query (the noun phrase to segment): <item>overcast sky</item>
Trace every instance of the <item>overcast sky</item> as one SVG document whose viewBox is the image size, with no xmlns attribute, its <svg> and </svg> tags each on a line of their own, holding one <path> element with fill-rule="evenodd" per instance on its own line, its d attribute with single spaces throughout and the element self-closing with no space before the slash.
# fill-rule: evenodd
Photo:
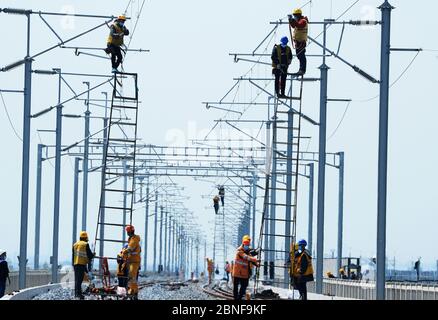
<svg viewBox="0 0 438 320">
<path fill-rule="evenodd" d="M 184 133 L 186 138 L 202 138 L 225 113 L 219 110 L 206 110 L 201 101 L 218 101 L 234 83 L 233 79 L 247 73 L 253 65 L 245 62 L 234 63 L 230 52 L 252 52 L 273 27 L 268 23 L 287 16 L 294 7 L 303 6 L 304 13 L 313 21 L 339 17 L 355 0 L 325 0 L 301 1 L 223 0 L 153 1 L 147 1 L 130 48 L 150 49 L 151 53 L 130 53 L 124 64 L 125 71 L 139 73 L 140 97 L 142 104 L 139 116 L 139 136 L 145 143 L 174 144 L 175 132 Z M 397 265 L 404 268 L 420 257 L 428 268 L 436 268 L 437 218 L 436 186 L 438 153 L 435 144 L 437 111 L 435 103 L 437 96 L 435 72 L 438 52 L 423 51 L 391 89 L 390 102 L 388 185 L 387 254 L 389 258 L 396 257 Z M 346 113 L 346 103 L 330 103 L 328 109 L 328 138 L 343 120 L 337 131 L 328 141 L 328 152 L 345 151 L 345 190 L 344 255 L 372 257 L 376 250 L 377 198 L 378 103 L 378 86 L 368 82 L 338 60 L 330 58 L 327 63 L 329 67 L 329 98 L 353 98 Z M 19 250 L 21 174 L 21 142 L 12 129 L 22 135 L 22 95 L 3 93 L 12 126 L 0 100 L 0 121 L 3 149 L 0 189 L 2 208 L 0 212 L 0 247 L 6 249 L 14 262 Z M 438 23 L 435 17 L 438 7 L 436 1 L 428 0 L 416 1 L 425 25 L 409 25 L 418 10 L 412 11 L 412 4 L 394 0 L 392 46 L 438 50 L 435 32 Z M 380 28 L 346 26 L 340 53 L 343 57 L 379 79 Z M 110 15 L 118 15 L 125 10 L 128 1 L 101 0 L 97 1 L 1 0 L 0 7 L 15 7 L 46 11 Z M 48 69 L 59 67 L 66 72 L 110 73 L 109 61 L 82 55 L 77 57 L 71 50 L 56 49 L 35 59 L 33 69 Z M 54 144 L 54 133 L 37 133 L 37 129 L 54 129 L 55 111 L 32 121 L 28 256 L 33 262 L 36 155 L 37 143 Z M 73 189 L 73 159 L 65 158 L 62 163 L 60 261 L 70 257 Z M 190 178 L 174 179 L 186 188 L 184 194 L 191 197 L 185 205 L 195 213 L 205 233 L 210 234 L 212 214 L 210 199 L 200 198 L 214 193 L 213 183 L 195 182 Z M 1 66 L 22 59 L 25 53 L 25 17 L 1 13 L 2 22 L 10 30 L 3 35 L 5 46 L 2 51 Z M 51 253 L 53 206 L 53 162 L 44 161 L 43 184 L 41 260 L 46 262 Z M 327 168 L 325 248 L 327 254 L 336 249 L 337 215 L 337 170 Z M 32 114 L 57 102 L 57 77 L 33 75 Z M 46 17 L 64 40 L 100 23 L 101 19 L 68 19 L 56 17 Z M 37 15 L 32 15 L 31 52 L 37 53 L 59 41 Z M 340 20 L 361 19 L 380 19 L 379 0 L 361 0 Z M 319 118 L 319 84 L 305 84 L 303 112 L 315 119 Z M 307 181 L 302 179 L 298 215 L 298 237 L 307 237 Z M 83 120 L 64 119 L 63 144 L 73 143 L 83 138 Z M 95 228 L 99 192 L 99 175 L 90 175 L 89 230 Z M 391 82 L 399 78 L 416 54 L 394 52 L 391 56 Z M 23 67 L 0 75 L 0 89 L 23 89 Z M 101 28 L 72 43 L 77 46 L 105 46 L 107 30 Z M 257 96 L 258 91 L 243 82 L 236 94 L 236 101 L 247 101 Z M 307 150 L 318 151 L 318 129 L 305 123 L 303 136 L 312 136 Z M 342 27 L 334 26 L 328 30 L 328 47 L 337 50 Z M 273 44 L 290 31 L 284 26 L 258 50 L 270 52 Z M 253 107 L 245 113 L 244 118 L 266 120 L 267 110 Z M 308 76 L 319 77 L 320 59 L 308 58 Z M 84 113 L 85 106 L 74 101 L 66 106 L 64 113 Z M 249 75 L 260 77 L 270 76 L 270 66 L 257 66 Z M 81 78 L 70 78 L 70 84 L 78 91 L 85 89 Z M 102 125 L 101 120 L 93 120 L 91 131 L 96 132 Z M 315 37 L 321 32 L 320 27 L 312 26 L 309 33 Z M 322 51 L 315 45 L 310 45 L 308 53 L 318 54 Z M 93 115 L 102 115 L 102 108 L 91 108 Z M 71 93 L 64 87 L 62 96 L 67 99 Z M 92 94 L 92 98 L 103 98 L 99 90 Z M 97 85 L 101 79 L 86 79 Z M 258 98 L 266 102 L 267 95 Z M 255 128 L 242 126 L 247 131 Z M 128 20 L 127 27 L 134 29 Z M 292 67 L 297 68 L 297 59 Z M 261 200 L 256 203 L 261 209 Z"/>
</svg>

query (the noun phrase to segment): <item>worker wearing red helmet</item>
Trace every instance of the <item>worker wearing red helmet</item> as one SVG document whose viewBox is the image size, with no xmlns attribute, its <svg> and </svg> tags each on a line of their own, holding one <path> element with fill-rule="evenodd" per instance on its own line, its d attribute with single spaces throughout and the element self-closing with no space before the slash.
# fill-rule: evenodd
<svg viewBox="0 0 438 320">
<path fill-rule="evenodd" d="M 138 294 L 138 285 L 137 281 L 139 269 L 140 268 L 141 256 L 140 237 L 135 234 L 135 229 L 133 225 L 128 225 L 125 229 L 129 238 L 128 239 L 128 246 L 126 249 L 127 261 L 129 265 L 128 286 L 128 294 L 133 295 L 135 299 Z"/>
</svg>

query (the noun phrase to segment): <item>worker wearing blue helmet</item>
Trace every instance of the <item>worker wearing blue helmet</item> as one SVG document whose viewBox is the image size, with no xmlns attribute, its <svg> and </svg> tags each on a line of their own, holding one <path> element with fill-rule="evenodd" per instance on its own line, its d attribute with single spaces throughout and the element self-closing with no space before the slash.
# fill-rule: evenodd
<svg viewBox="0 0 438 320">
<path fill-rule="evenodd" d="M 294 279 L 294 285 L 298 290 L 300 294 L 300 300 L 307 300 L 307 282 L 314 281 L 312 259 L 310 252 L 306 248 L 307 244 L 306 240 L 303 239 L 298 242 L 299 252 L 296 258 L 296 263 L 294 267 L 294 271 L 293 275 Z"/>
<path fill-rule="evenodd" d="M 287 75 L 289 66 L 292 61 L 292 49 L 288 45 L 289 40 L 288 37 L 283 37 L 278 45 L 276 44 L 273 49 L 271 57 L 273 70 L 272 72 L 275 77 L 275 91 L 278 98 L 285 98 L 285 94 Z"/>
</svg>

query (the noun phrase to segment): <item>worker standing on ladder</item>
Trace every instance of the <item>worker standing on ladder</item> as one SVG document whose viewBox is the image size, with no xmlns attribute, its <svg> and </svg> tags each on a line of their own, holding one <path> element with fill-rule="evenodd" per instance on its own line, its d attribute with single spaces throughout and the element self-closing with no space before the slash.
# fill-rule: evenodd
<svg viewBox="0 0 438 320">
<path fill-rule="evenodd" d="M 274 46 L 271 57 L 273 70 L 272 72 L 275 77 L 275 92 L 277 97 L 281 98 L 285 97 L 285 93 L 287 76 L 289 66 L 292 61 L 292 49 L 287 45 L 289 41 L 287 37 L 283 37 L 280 44 Z"/>
<path fill-rule="evenodd" d="M 242 239 L 242 245 L 238 247 L 235 258 L 234 265 L 232 272 L 233 280 L 233 294 L 235 300 L 241 300 L 245 294 L 249 283 L 249 279 L 251 276 L 252 266 L 254 265 L 258 267 L 260 264 L 256 257 L 250 255 L 251 248 L 250 247 L 251 238 L 246 234 Z"/>
<path fill-rule="evenodd" d="M 128 294 L 133 296 L 136 299 L 138 295 L 138 282 L 137 284 L 139 270 L 140 268 L 141 256 L 140 237 L 135 234 L 135 229 L 133 225 L 128 225 L 125 229 L 129 238 L 128 239 L 128 246 L 126 250 L 127 256 L 127 261 L 129 265 L 128 286 Z"/>
<path fill-rule="evenodd" d="M 111 54 L 112 70 L 113 73 L 118 72 L 118 66 L 122 63 L 123 59 L 122 51 L 121 46 L 124 45 L 124 36 L 129 34 L 129 30 L 125 26 L 126 17 L 124 15 L 120 15 L 115 21 L 110 28 L 110 32 L 109 36 L 107 40 L 107 46 L 106 53 Z"/>
<path fill-rule="evenodd" d="M 296 256 L 296 261 L 294 269 L 294 283 L 300 294 L 300 300 L 307 300 L 307 282 L 314 281 L 312 259 L 310 252 L 306 248 L 307 244 L 306 240 L 303 239 L 298 242 L 299 252 Z"/>
<path fill-rule="evenodd" d="M 289 21 L 290 27 L 294 29 L 293 35 L 293 39 L 296 51 L 297 58 L 299 59 L 300 65 L 299 71 L 295 75 L 304 75 L 306 72 L 307 64 L 306 53 L 306 49 L 308 37 L 308 25 L 309 21 L 308 18 L 302 15 L 303 13 L 301 9 L 296 9 L 293 11 L 293 15 L 289 15 Z"/>
<path fill-rule="evenodd" d="M 84 299 L 81 286 L 84 279 L 85 274 L 87 271 L 87 266 L 91 261 L 93 259 L 94 255 L 91 250 L 88 243 L 88 235 L 86 231 L 81 231 L 79 236 L 80 240 L 73 245 L 73 262 L 75 278 L 75 297 L 76 297 L 82 300 Z"/>
<path fill-rule="evenodd" d="M 215 210 L 215 214 L 218 214 L 219 210 L 219 203 L 220 199 L 219 196 L 216 195 L 213 199 L 214 207 Z"/>
</svg>

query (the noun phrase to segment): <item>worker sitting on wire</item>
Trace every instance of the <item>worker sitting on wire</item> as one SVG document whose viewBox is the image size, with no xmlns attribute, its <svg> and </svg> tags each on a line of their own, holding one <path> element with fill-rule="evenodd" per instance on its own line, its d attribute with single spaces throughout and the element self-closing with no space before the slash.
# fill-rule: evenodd
<svg viewBox="0 0 438 320">
<path fill-rule="evenodd" d="M 118 66 L 122 63 L 123 59 L 122 50 L 121 48 L 124 44 L 124 36 L 129 34 L 129 30 L 125 26 L 126 17 L 124 15 L 120 15 L 115 21 L 110 28 L 110 32 L 109 36 L 107 40 L 107 47 L 105 51 L 107 54 L 111 54 L 112 71 L 113 73 L 118 72 Z"/>
<path fill-rule="evenodd" d="M 280 44 L 274 46 L 271 57 L 273 70 L 272 72 L 275 77 L 275 92 L 278 98 L 285 98 L 285 93 L 287 76 L 288 68 L 292 61 L 292 49 L 287 45 L 289 41 L 287 37 L 283 37 Z"/>
<path fill-rule="evenodd" d="M 307 17 L 303 16 L 303 13 L 301 9 L 296 9 L 293 11 L 293 15 L 289 15 L 289 22 L 290 28 L 294 29 L 293 35 L 293 39 L 296 51 L 297 58 L 299 59 L 300 65 L 299 71 L 295 75 L 301 76 L 305 74 L 307 65 L 306 53 L 306 49 L 308 37 L 308 25 L 309 21 Z"/>
</svg>

